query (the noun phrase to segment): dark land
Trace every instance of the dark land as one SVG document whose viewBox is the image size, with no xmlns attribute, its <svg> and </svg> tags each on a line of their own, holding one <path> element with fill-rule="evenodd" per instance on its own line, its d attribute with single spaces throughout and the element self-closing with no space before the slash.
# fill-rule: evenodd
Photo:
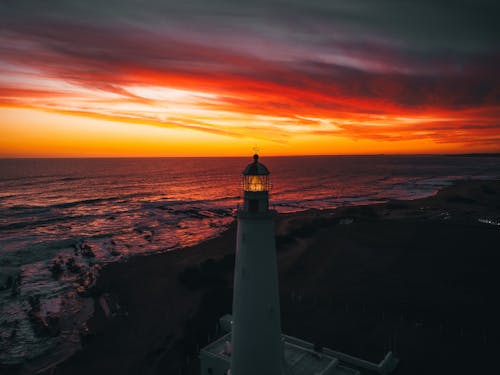
<svg viewBox="0 0 500 375">
<path fill-rule="evenodd" d="M 277 215 L 276 228 L 283 332 L 340 351 L 376 362 L 381 361 L 389 349 L 401 360 L 394 374 L 473 374 L 497 372 L 499 317 L 498 296 L 500 253 L 500 181 L 465 181 L 441 190 L 436 196 L 412 201 L 392 201 L 382 204 Z M 219 237 L 188 249 L 161 254 L 133 258 L 126 262 L 110 264 L 102 270 L 95 290 L 96 310 L 84 339 L 84 348 L 68 360 L 45 372 L 58 375 L 119 374 L 198 374 L 198 350 L 215 338 L 218 318 L 231 311 L 235 239 L 235 224 Z"/>
</svg>

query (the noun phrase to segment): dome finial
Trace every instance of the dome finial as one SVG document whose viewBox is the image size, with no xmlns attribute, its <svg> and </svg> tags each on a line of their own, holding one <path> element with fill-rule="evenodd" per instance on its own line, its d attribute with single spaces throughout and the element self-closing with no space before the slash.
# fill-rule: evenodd
<svg viewBox="0 0 500 375">
<path fill-rule="evenodd" d="M 260 149 L 258 145 L 257 144 L 253 146 L 254 153 L 253 158 L 255 163 L 259 162 L 258 161 L 258 157 L 259 159 L 258 153 Z"/>
</svg>

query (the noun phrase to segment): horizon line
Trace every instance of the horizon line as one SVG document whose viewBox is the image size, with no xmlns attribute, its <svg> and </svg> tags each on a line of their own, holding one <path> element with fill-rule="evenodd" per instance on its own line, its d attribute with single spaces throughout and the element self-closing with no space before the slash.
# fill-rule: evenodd
<svg viewBox="0 0 500 375">
<path fill-rule="evenodd" d="M 179 158 L 246 158 L 254 154 L 250 153 L 246 155 L 196 155 L 188 156 L 184 155 L 180 156 L 143 156 L 139 155 L 135 156 L 0 156 L 0 160 L 46 159 L 156 159 Z M 281 154 L 273 155 L 258 154 L 267 158 L 273 158 L 277 157 L 281 158 L 286 157 L 338 157 L 361 156 L 500 156 L 500 152 L 471 152 L 467 153 L 378 153 L 356 154 L 314 154 L 280 155 Z"/>
</svg>

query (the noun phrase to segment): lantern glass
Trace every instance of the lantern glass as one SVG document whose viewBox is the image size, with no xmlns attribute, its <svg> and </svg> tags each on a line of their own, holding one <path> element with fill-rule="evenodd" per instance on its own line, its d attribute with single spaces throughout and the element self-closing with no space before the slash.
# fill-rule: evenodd
<svg viewBox="0 0 500 375">
<path fill-rule="evenodd" d="M 243 187 L 244 191 L 256 192 L 267 191 L 269 190 L 269 179 L 267 175 L 245 175 L 243 179 Z"/>
</svg>

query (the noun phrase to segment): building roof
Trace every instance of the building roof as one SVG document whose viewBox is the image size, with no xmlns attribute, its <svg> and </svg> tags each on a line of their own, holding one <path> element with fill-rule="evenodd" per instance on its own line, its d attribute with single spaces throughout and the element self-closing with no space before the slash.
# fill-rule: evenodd
<svg viewBox="0 0 500 375">
<path fill-rule="evenodd" d="M 270 173 L 266 166 L 261 163 L 258 161 L 259 157 L 257 153 L 252 157 L 254 158 L 254 162 L 247 165 L 243 172 L 243 175 L 269 175 Z"/>
<path fill-rule="evenodd" d="M 325 375 L 360 375 L 359 369 L 344 362 L 335 356 L 325 352 L 319 353 L 312 348 L 313 345 L 302 340 L 291 337 L 292 336 L 283 335 L 284 358 L 288 374 L 297 375 L 312 375 L 316 374 Z M 211 343 L 201 350 L 199 357 L 208 356 L 226 363 L 226 368 L 230 368 L 231 355 L 228 351 L 228 345 L 231 341 L 231 333 L 228 333 L 217 340 Z"/>
</svg>

